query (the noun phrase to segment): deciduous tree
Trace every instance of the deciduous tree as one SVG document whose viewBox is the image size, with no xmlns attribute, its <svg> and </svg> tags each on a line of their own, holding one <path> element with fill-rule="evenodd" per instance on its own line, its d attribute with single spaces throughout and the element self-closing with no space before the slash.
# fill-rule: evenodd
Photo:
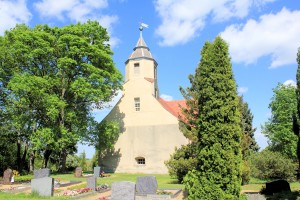
<svg viewBox="0 0 300 200">
<path fill-rule="evenodd" d="M 294 134 L 293 129 L 293 117 L 296 113 L 297 107 L 296 88 L 291 85 L 284 85 L 280 83 L 272 90 L 274 94 L 269 105 L 272 115 L 264 125 L 262 128 L 262 132 L 265 134 L 268 139 L 269 149 L 273 151 L 277 151 L 286 157 L 293 160 L 297 160 L 297 135 Z"/>
<path fill-rule="evenodd" d="M 32 29 L 24 25 L 20 25 L 10 31 L 7 31 L 1 41 L 1 51 L 7 52 L 1 54 L 1 98 L 6 111 L 10 116 L 9 120 L 14 123 L 14 136 L 25 144 L 30 140 L 30 144 L 33 149 L 44 153 L 44 167 L 46 167 L 50 156 L 53 151 L 58 152 L 61 172 L 65 170 L 66 156 L 70 153 L 74 153 L 76 144 L 88 131 L 88 127 L 93 119 L 91 113 L 94 108 L 102 108 L 103 103 L 108 102 L 122 86 L 122 74 L 115 68 L 112 58 L 112 52 L 108 43 L 109 37 L 106 30 L 93 20 L 82 24 L 80 23 L 63 27 L 50 27 L 46 25 L 38 25 Z"/>
</svg>

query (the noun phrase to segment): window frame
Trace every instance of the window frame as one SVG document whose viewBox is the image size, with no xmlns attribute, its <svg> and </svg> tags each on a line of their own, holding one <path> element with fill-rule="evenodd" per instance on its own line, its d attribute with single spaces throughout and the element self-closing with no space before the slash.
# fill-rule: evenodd
<svg viewBox="0 0 300 200">
<path fill-rule="evenodd" d="M 144 160 L 147 160 L 143 157 L 136 157 L 135 160 L 136 160 L 136 164 L 139 165 L 146 165 L 146 161 Z"/>
<path fill-rule="evenodd" d="M 134 110 L 137 112 L 141 111 L 141 102 L 140 97 L 135 97 L 134 100 Z"/>
<path fill-rule="evenodd" d="M 134 73 L 135 75 L 139 75 L 140 73 L 140 63 L 134 63 Z"/>
</svg>

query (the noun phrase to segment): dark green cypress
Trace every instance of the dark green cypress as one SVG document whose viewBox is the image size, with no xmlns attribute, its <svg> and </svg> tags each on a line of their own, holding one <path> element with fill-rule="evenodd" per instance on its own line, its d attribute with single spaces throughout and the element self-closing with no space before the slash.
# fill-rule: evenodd
<svg viewBox="0 0 300 200">
<path fill-rule="evenodd" d="M 293 117 L 293 130 L 298 139 L 297 144 L 297 148 L 298 166 L 299 164 L 298 169 L 297 178 L 299 181 L 300 177 L 300 141 L 299 136 L 300 136 L 299 132 L 299 128 L 300 110 L 300 47 L 298 50 L 297 56 L 297 60 L 298 66 L 297 73 L 296 77 L 297 81 L 296 95 L 297 101 L 297 115 L 296 113 Z"/>
<path fill-rule="evenodd" d="M 222 38 L 218 36 L 213 43 L 206 42 L 201 52 L 201 59 L 195 74 L 192 85 L 198 89 L 198 115 L 196 120 L 197 126 L 197 154 L 198 164 L 195 170 L 188 173 L 184 180 L 185 187 L 189 194 L 188 199 L 239 199 L 241 184 L 241 162 L 242 164 L 240 141 L 241 140 L 240 115 L 238 105 L 238 98 L 236 90 L 236 85 L 233 74 L 227 44 Z"/>
</svg>

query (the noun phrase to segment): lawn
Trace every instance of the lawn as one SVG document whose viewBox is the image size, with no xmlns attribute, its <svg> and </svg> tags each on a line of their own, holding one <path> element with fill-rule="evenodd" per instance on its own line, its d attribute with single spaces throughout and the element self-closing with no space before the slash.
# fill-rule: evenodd
<svg viewBox="0 0 300 200">
<path fill-rule="evenodd" d="M 107 173 L 109 174 L 105 174 L 109 177 L 101 178 L 97 178 L 97 184 L 106 184 L 111 185 L 112 182 L 121 181 L 127 181 L 136 182 L 137 177 L 140 176 L 149 176 L 146 174 L 138 174 L 118 173 L 111 173 L 113 174 Z M 172 179 L 169 175 L 163 174 L 151 174 L 151 176 L 155 176 L 157 180 L 158 184 L 158 188 L 178 188 L 183 189 L 183 185 L 178 183 L 176 179 Z M 54 175 L 50 176 L 56 179 L 60 178 L 61 182 L 72 181 L 84 181 L 87 179 L 85 178 L 76 178 L 73 173 L 68 173 L 70 174 L 52 174 Z"/>
<path fill-rule="evenodd" d="M 250 181 L 250 183 L 246 185 L 242 186 L 242 190 L 251 190 L 260 191 L 263 186 L 265 186 L 265 183 L 270 181 L 272 180 L 262 180 L 254 178 L 251 178 Z M 294 191 L 299 191 L 300 189 L 300 182 L 298 181 L 294 182 L 289 182 L 290 184 L 291 190 Z"/>
</svg>

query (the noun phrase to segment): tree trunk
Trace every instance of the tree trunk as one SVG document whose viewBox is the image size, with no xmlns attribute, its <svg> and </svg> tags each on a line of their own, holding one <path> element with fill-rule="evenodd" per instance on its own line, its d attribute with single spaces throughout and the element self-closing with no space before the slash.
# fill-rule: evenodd
<svg viewBox="0 0 300 200">
<path fill-rule="evenodd" d="M 97 153 L 96 151 L 98 160 L 97 159 L 98 163 L 97 161 L 99 167 L 100 165 L 101 167 L 101 157 L 102 159 L 101 154 L 99 149 Z"/>
<path fill-rule="evenodd" d="M 44 155 L 44 157 L 43 168 L 47 168 L 48 163 L 50 156 L 52 152 L 52 150 L 45 150 Z"/>
<path fill-rule="evenodd" d="M 30 155 L 30 161 L 29 165 L 30 163 L 29 171 L 32 172 L 34 171 L 34 165 L 35 155 L 35 151 L 33 151 Z"/>
<path fill-rule="evenodd" d="M 66 162 L 67 154 L 66 150 L 63 150 L 61 154 L 60 160 L 59 163 L 60 161 L 59 166 L 59 171 L 62 172 L 66 172 Z"/>
<path fill-rule="evenodd" d="M 298 164 L 297 175 L 296 176 L 298 181 L 300 178 L 300 142 L 299 133 L 298 131 L 297 140 L 298 138 L 297 145 L 297 152 Z"/>
<path fill-rule="evenodd" d="M 21 169 L 18 171 L 21 173 L 23 169 L 28 170 L 28 165 L 26 165 L 26 159 L 28 148 L 28 143 L 26 142 L 24 147 L 24 151 L 21 159 Z M 25 165 L 25 169 L 24 167 Z"/>
<path fill-rule="evenodd" d="M 18 171 L 20 172 L 22 167 L 21 160 L 21 142 L 18 138 L 17 143 L 17 158 L 16 162 Z"/>
</svg>

